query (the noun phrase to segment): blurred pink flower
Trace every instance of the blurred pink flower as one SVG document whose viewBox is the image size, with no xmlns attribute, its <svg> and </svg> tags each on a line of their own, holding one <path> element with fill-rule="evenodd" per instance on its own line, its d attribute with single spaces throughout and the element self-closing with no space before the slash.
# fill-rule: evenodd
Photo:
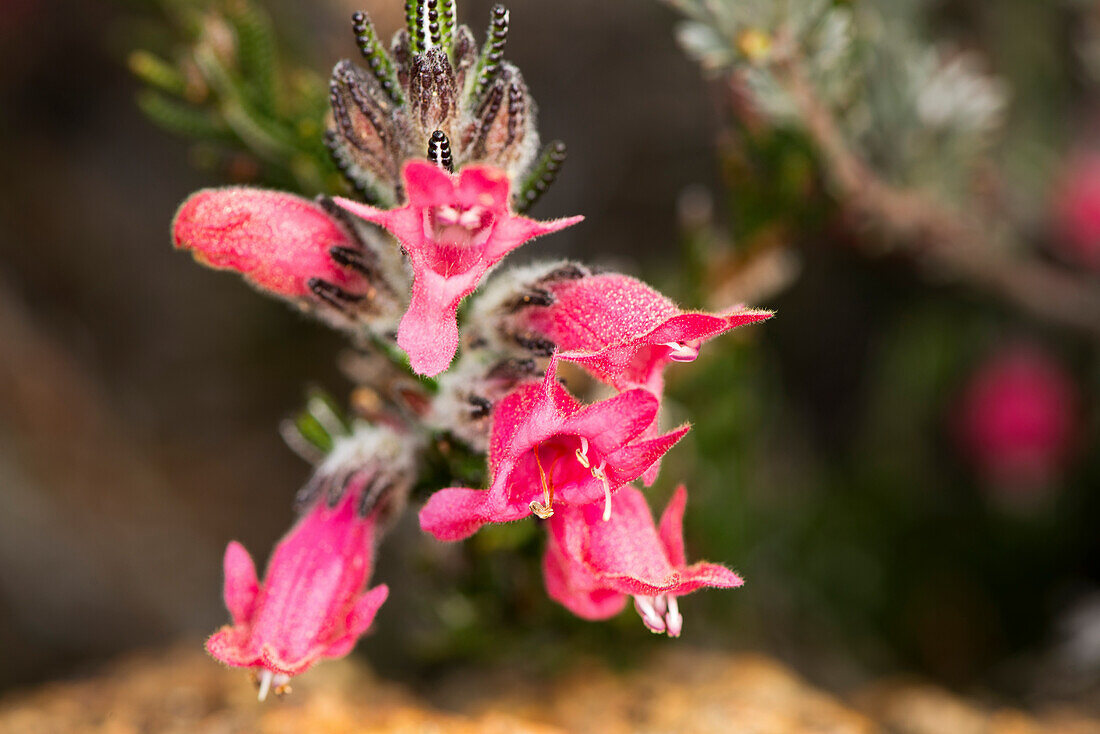
<svg viewBox="0 0 1100 734">
<path fill-rule="evenodd" d="M 1100 152 L 1080 153 L 1069 163 L 1055 192 L 1054 207 L 1056 244 L 1061 252 L 1068 260 L 1094 270 L 1100 270 Z"/>
<path fill-rule="evenodd" d="M 683 623 L 676 598 L 703 587 L 734 588 L 743 585 L 742 578 L 724 566 L 703 562 L 687 566 L 684 549 L 682 523 L 687 497 L 686 489 L 682 486 L 677 489 L 656 528 L 644 494 L 632 487 L 623 487 L 613 498 L 613 513 L 610 521 L 602 523 L 598 506 L 565 507 L 548 521 L 548 543 L 543 562 L 544 577 L 548 594 L 578 616 L 592 620 L 606 619 L 621 611 L 629 594 L 634 597 L 635 607 L 645 625 L 653 632 L 679 637 Z"/>
<path fill-rule="evenodd" d="M 582 220 L 581 216 L 542 222 L 513 214 L 509 208 L 510 183 L 505 172 L 486 166 L 469 166 L 455 176 L 426 161 L 409 161 L 403 169 L 407 205 L 386 211 L 345 199 L 336 199 L 337 203 L 358 216 L 384 227 L 401 242 L 411 262 L 414 278 L 410 305 L 398 329 L 398 343 L 407 354 L 416 373 L 433 376 L 447 369 L 458 346 L 457 309 L 460 301 L 475 290 L 486 273 L 510 252 L 533 238 L 563 229 Z"/>
<path fill-rule="evenodd" d="M 280 693 L 291 677 L 304 671 L 321 658 L 339 658 L 349 653 L 361 635 L 366 632 L 389 592 L 385 584 L 364 591 L 372 570 L 377 512 L 361 516 L 362 496 L 367 490 L 369 476 L 351 481 L 334 507 L 322 496 L 277 545 L 269 561 L 264 584 L 259 583 L 253 561 L 242 545 L 232 541 L 226 550 L 224 598 L 233 622 L 212 635 L 205 645 L 211 655 L 229 666 L 254 668 L 259 674 L 261 701 L 272 685 Z"/>
<path fill-rule="evenodd" d="M 1018 345 L 1003 350 L 990 358 L 973 373 L 964 389 L 956 415 L 956 433 L 962 449 L 988 481 L 1000 487 L 1023 490 L 1030 490 L 1048 484 L 1064 469 L 1075 440 L 1077 397 L 1075 386 L 1062 367 L 1042 351 L 1032 346 Z"/>
<path fill-rule="evenodd" d="M 193 194 L 180 206 L 172 225 L 174 243 L 177 248 L 190 251 L 197 261 L 212 268 L 238 271 L 250 283 L 265 291 L 293 300 L 312 298 L 318 280 L 332 285 L 349 295 L 360 296 L 371 286 L 363 275 L 334 261 L 329 253 L 335 247 L 358 250 L 360 245 L 349 232 L 317 203 L 291 194 L 254 188 L 230 187 L 201 190 Z"/>
<path fill-rule="evenodd" d="M 556 506 L 589 504 L 604 499 L 605 513 L 611 509 L 611 494 L 626 483 L 636 479 L 688 431 L 687 424 L 655 438 L 641 438 L 655 418 L 660 401 L 644 389 L 630 390 L 586 407 L 572 397 L 556 379 L 556 359 L 552 358 L 543 381 L 523 384 L 504 397 L 494 409 L 489 451 L 490 489 L 449 488 L 440 490 L 432 495 L 419 513 L 421 528 L 443 541 L 456 541 L 468 537 L 486 523 L 515 521 L 535 513 L 545 518 L 554 514 Z"/>
</svg>

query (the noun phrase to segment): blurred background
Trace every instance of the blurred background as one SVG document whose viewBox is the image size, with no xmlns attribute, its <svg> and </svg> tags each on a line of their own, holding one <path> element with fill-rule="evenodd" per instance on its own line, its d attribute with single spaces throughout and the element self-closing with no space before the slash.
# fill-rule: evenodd
<svg viewBox="0 0 1100 734">
<path fill-rule="evenodd" d="M 670 418 L 693 420 L 696 429 L 669 457 L 651 499 L 660 508 L 681 480 L 691 491 L 686 530 L 690 555 L 731 564 L 748 579 L 742 591 L 700 593 L 685 600 L 686 642 L 766 651 L 823 685 L 841 688 L 889 671 L 915 671 L 964 691 L 990 691 L 1019 700 L 1061 698 L 1096 703 L 1100 680 L 1100 481 L 1097 398 L 1100 383 L 1100 5 L 1087 2 L 897 0 L 738 4 L 642 1 L 514 0 L 507 57 L 520 67 L 538 105 L 541 136 L 568 142 L 569 158 L 557 183 L 532 212 L 541 219 L 583 212 L 586 222 L 524 250 L 517 260 L 573 255 L 645 277 L 687 306 L 717 308 L 741 301 L 777 310 L 776 318 L 708 345 L 696 365 L 669 370 Z M 7 0 L 0 26 L 0 689 L 77 671 L 126 649 L 204 635 L 223 623 L 220 556 L 235 537 L 261 558 L 292 521 L 291 499 L 310 469 L 283 445 L 276 428 L 316 385 L 343 399 L 351 386 L 338 369 L 344 342 L 325 328 L 172 250 L 168 230 L 176 205 L 195 189 L 234 181 L 270 185 L 311 195 L 343 186 L 318 147 L 331 65 L 357 53 L 348 17 L 367 9 L 384 38 L 402 23 L 401 3 L 372 0 L 133 0 L 99 3 Z M 545 597 L 538 565 L 542 539 L 534 523 L 492 528 L 463 545 L 444 547 L 419 534 L 410 512 L 384 544 L 376 577 L 394 591 L 361 653 L 384 675 L 421 683 L 504 660 L 537 672 L 565 665 L 581 650 L 629 666 L 660 645 L 630 614 L 600 625 L 577 621 Z M 214 85 L 193 54 L 211 43 L 242 72 L 227 86 Z M 276 71 L 282 101 L 266 110 L 253 103 L 249 64 Z M 482 39 L 490 2 L 461 0 L 460 16 Z"/>
</svg>

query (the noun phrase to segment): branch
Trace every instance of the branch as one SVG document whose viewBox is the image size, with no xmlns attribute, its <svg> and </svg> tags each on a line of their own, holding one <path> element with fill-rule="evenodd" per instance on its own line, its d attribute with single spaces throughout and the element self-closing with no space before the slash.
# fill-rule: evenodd
<svg viewBox="0 0 1100 734">
<path fill-rule="evenodd" d="M 891 185 L 876 174 L 849 145 L 830 110 L 818 96 L 793 45 L 783 44 L 788 51 L 773 56 L 772 71 L 793 101 L 810 137 L 824 157 L 826 172 L 844 203 L 908 244 L 913 256 L 922 256 L 951 273 L 975 283 L 1043 319 L 1085 331 L 1100 340 L 1100 288 L 1086 279 L 1028 257 L 1014 254 L 1004 243 L 996 241 L 992 228 L 938 203 L 920 192 Z"/>
</svg>

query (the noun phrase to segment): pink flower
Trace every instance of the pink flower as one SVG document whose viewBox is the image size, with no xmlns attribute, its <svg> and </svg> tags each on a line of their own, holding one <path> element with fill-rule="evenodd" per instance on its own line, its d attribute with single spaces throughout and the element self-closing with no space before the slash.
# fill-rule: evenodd
<svg viewBox="0 0 1100 734">
<path fill-rule="evenodd" d="M 434 493 L 419 514 L 421 527 L 439 540 L 454 541 L 468 537 L 486 523 L 516 521 L 534 513 L 544 518 L 552 516 L 558 505 L 585 505 L 604 499 L 605 517 L 610 508 L 611 494 L 626 483 L 636 479 L 688 431 L 687 424 L 655 438 L 639 438 L 654 421 L 660 401 L 645 389 L 630 390 L 586 407 L 573 398 L 556 380 L 556 359 L 552 359 L 542 383 L 525 383 L 504 397 L 494 409 L 489 451 L 490 489 L 447 488 Z"/>
<path fill-rule="evenodd" d="M 582 365 L 597 378 L 619 389 L 645 387 L 658 396 L 662 393 L 664 368 L 671 362 L 691 362 L 697 357 L 701 343 L 736 327 L 764 320 L 772 316 L 772 312 L 738 307 L 719 314 L 680 310 L 672 301 L 641 281 L 621 274 L 608 273 L 572 279 L 555 280 L 542 286 L 553 296 L 550 305 L 534 305 L 523 310 L 522 322 L 529 330 L 544 336 L 558 348 L 559 357 Z"/>
<path fill-rule="evenodd" d="M 559 357 L 580 364 L 595 377 L 618 389 L 644 387 L 660 398 L 663 393 L 663 371 L 671 362 L 689 362 L 695 360 L 703 342 L 737 327 L 771 318 L 772 312 L 737 307 L 725 313 L 717 314 L 681 310 L 669 299 L 643 282 L 621 274 L 609 273 L 551 280 L 538 286 L 549 293 L 549 305 L 531 305 L 520 312 L 521 333 L 542 335 L 558 351 Z M 643 479 L 646 485 L 654 483 L 660 466 L 658 461 L 646 473 Z M 659 428 L 656 421 L 647 435 L 655 435 Z"/>
<path fill-rule="evenodd" d="M 224 627 L 207 639 L 206 648 L 213 657 L 230 666 L 254 668 L 259 673 L 261 701 L 274 683 L 276 693 L 284 691 L 289 678 L 304 671 L 321 658 L 339 658 L 349 653 L 361 635 L 366 632 L 389 592 L 385 584 L 363 591 L 372 570 L 376 525 L 380 509 L 363 515 L 364 495 L 370 492 L 369 474 L 352 480 L 334 507 L 324 498 L 319 499 L 278 544 L 271 557 L 263 586 L 258 581 L 255 566 L 247 551 L 237 542 L 230 543 L 225 554 L 225 600 L 233 625 Z"/>
<path fill-rule="evenodd" d="M 287 193 L 251 188 L 233 187 L 201 190 L 190 196 L 179 208 L 172 225 L 175 247 L 191 251 L 197 261 L 212 268 L 234 270 L 242 274 L 247 281 L 261 289 L 292 300 L 328 299 L 327 295 L 352 301 L 362 299 L 372 288 L 362 272 L 338 264 L 331 255 L 334 248 L 350 253 L 360 252 L 360 245 L 354 235 L 317 203 Z"/>
<path fill-rule="evenodd" d="M 607 619 L 621 611 L 628 595 L 634 596 L 635 608 L 650 631 L 678 637 L 683 627 L 676 598 L 703 587 L 734 588 L 743 585 L 742 578 L 722 565 L 702 562 L 687 566 L 681 524 L 688 494 L 682 485 L 675 493 L 656 528 L 643 493 L 632 487 L 624 487 L 614 496 L 612 520 L 602 523 L 598 506 L 567 507 L 550 519 L 548 525 L 548 545 L 542 562 L 548 595 L 579 616 L 591 620 Z"/>
<path fill-rule="evenodd" d="M 1048 484 L 1063 470 L 1071 452 L 1078 426 L 1076 420 L 1077 394 L 1072 380 L 1056 362 L 1033 346 L 1017 345 L 1006 349 L 988 359 L 969 379 L 956 412 L 956 434 L 962 449 L 971 458 L 985 478 L 998 487 L 1028 492 Z"/>
<path fill-rule="evenodd" d="M 403 173 L 408 204 L 396 209 L 382 210 L 344 199 L 335 200 L 349 211 L 388 230 L 401 242 L 411 262 L 414 278 L 410 305 L 398 329 L 398 344 L 405 350 L 416 373 L 432 376 L 448 368 L 458 346 L 457 309 L 462 299 L 473 292 L 488 271 L 506 255 L 532 238 L 554 232 L 583 220 L 583 216 L 540 222 L 512 214 L 508 208 L 510 183 L 505 173 L 486 166 L 469 166 L 455 176 L 426 161 L 411 161 L 406 164 Z"/>
<path fill-rule="evenodd" d="M 1056 242 L 1067 259 L 1094 270 L 1100 270 L 1100 152 L 1085 152 L 1080 154 L 1069 164 L 1055 193 L 1054 210 L 1057 238 Z"/>
</svg>

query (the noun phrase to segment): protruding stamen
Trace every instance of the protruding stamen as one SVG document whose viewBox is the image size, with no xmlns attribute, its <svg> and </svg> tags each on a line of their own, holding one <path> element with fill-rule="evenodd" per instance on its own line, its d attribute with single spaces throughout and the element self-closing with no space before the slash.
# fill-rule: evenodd
<svg viewBox="0 0 1100 734">
<path fill-rule="evenodd" d="M 544 504 L 537 501 L 532 501 L 529 506 L 533 513 L 541 519 L 547 519 L 554 514 L 552 506 L 553 496 L 553 488 L 552 481 L 548 479 L 541 463 L 541 459 L 539 453 L 541 448 L 541 444 L 536 444 L 534 451 L 534 455 L 537 469 L 539 473 L 540 481 L 544 494 Z"/>
<path fill-rule="evenodd" d="M 450 173 L 453 173 L 454 167 L 450 144 L 447 135 L 440 130 L 435 130 L 429 140 L 427 156 L 429 161 Z"/>
<path fill-rule="evenodd" d="M 265 701 L 268 695 L 272 682 L 274 673 L 269 669 L 265 668 L 259 675 L 258 701 L 262 702 Z"/>
<path fill-rule="evenodd" d="M 671 341 L 662 344 L 671 350 L 669 357 L 672 360 L 678 362 L 692 362 L 698 357 L 699 351 L 697 347 L 693 347 L 679 342 Z"/>
<path fill-rule="evenodd" d="M 580 436 L 581 446 L 580 448 L 576 450 L 575 454 L 578 461 L 584 468 L 589 469 L 591 465 L 588 455 L 588 441 L 586 437 Z"/>
<path fill-rule="evenodd" d="M 666 595 L 668 611 L 665 615 L 666 626 L 668 635 L 672 637 L 679 637 L 681 633 L 683 624 L 683 619 L 678 609 L 678 605 L 675 596 L 671 595 Z"/>
<path fill-rule="evenodd" d="M 602 460 L 598 468 L 592 470 L 592 476 L 603 484 L 605 504 L 602 520 L 607 523 L 611 517 L 611 488 L 610 483 L 604 471 L 606 462 Z"/>
<path fill-rule="evenodd" d="M 635 607 L 646 627 L 652 632 L 656 634 L 662 633 L 666 631 L 666 626 L 664 618 L 658 613 L 649 597 L 639 596 L 634 596 Z"/>
</svg>

